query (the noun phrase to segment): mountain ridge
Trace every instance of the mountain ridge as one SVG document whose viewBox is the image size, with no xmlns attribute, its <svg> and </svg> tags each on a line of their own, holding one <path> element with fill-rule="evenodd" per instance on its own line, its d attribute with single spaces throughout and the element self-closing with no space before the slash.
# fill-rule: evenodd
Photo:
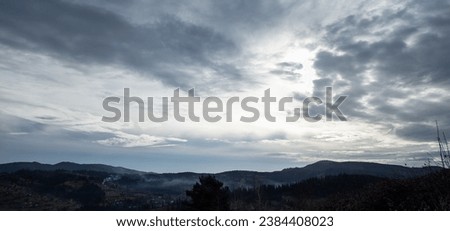
<svg viewBox="0 0 450 231">
<path fill-rule="evenodd" d="M 43 164 L 36 162 L 17 162 L 4 164 L 0 164 L 0 172 L 6 173 L 10 173 L 22 170 L 29 170 L 52 171 L 59 170 L 72 171 L 87 171 L 104 172 L 111 175 L 117 175 L 121 176 L 130 175 L 137 175 L 132 178 L 138 180 L 140 186 L 146 188 L 176 188 L 189 186 L 196 182 L 201 175 L 213 175 L 231 188 L 246 187 L 251 187 L 255 185 L 267 184 L 276 185 L 295 183 L 304 180 L 312 178 L 318 178 L 345 174 L 350 175 L 366 175 L 394 179 L 402 179 L 415 177 L 424 175 L 428 173 L 438 171 L 440 167 L 431 167 L 413 168 L 396 165 L 382 164 L 378 163 L 349 161 L 339 162 L 323 160 L 302 167 L 286 168 L 281 170 L 269 172 L 265 172 L 242 170 L 235 170 L 222 172 L 213 174 L 209 173 L 182 172 L 176 173 L 162 173 L 146 172 L 101 164 L 79 164 L 71 162 L 62 162 L 55 164 Z"/>
<path fill-rule="evenodd" d="M 61 162 L 54 164 L 48 164 L 36 162 L 15 162 L 0 164 L 0 172 L 8 173 L 15 172 L 21 170 L 29 170 L 52 171 L 58 170 L 75 171 L 95 171 L 111 173 L 120 174 L 138 174 L 147 173 L 140 171 L 126 168 L 117 166 L 113 166 L 102 164 L 80 164 L 72 162 L 66 162 L 68 161 Z"/>
<path fill-rule="evenodd" d="M 120 188 L 137 192 L 150 192 L 162 195 L 168 195 L 176 197 L 183 197 L 186 189 L 190 188 L 198 181 L 200 176 L 205 175 L 213 175 L 226 186 L 232 190 L 241 188 L 257 188 L 263 185 L 268 185 L 277 186 L 293 184 L 315 178 L 320 179 L 330 176 L 349 175 L 360 176 L 364 175 L 386 179 L 405 179 L 419 177 L 439 170 L 439 167 L 416 168 L 367 162 L 346 162 L 321 161 L 301 167 L 283 169 L 278 171 L 264 172 L 240 170 L 228 171 L 214 174 L 189 172 L 171 173 L 158 173 L 138 171 L 121 167 L 116 167 L 100 164 L 80 164 L 69 162 L 63 162 L 55 164 L 43 164 L 36 162 L 20 162 L 4 164 L 0 164 L 0 175 L 13 175 L 16 173 L 20 175 L 20 170 L 36 170 L 42 172 L 37 174 L 59 174 L 63 175 L 72 172 L 75 176 L 81 171 L 87 171 L 83 175 L 102 176 L 101 184 L 107 187 Z M 57 173 L 56 170 L 62 170 L 67 172 Z"/>
</svg>

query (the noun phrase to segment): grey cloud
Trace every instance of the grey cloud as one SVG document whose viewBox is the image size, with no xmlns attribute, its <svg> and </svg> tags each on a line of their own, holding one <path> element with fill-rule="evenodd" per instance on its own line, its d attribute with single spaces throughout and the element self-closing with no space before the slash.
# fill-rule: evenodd
<svg viewBox="0 0 450 231">
<path fill-rule="evenodd" d="M 391 104 L 386 102 L 383 104 L 380 103 L 377 107 L 380 111 L 388 115 L 392 113 L 392 118 L 395 118 L 399 120 L 411 121 L 414 122 L 439 120 L 447 125 L 450 125 L 450 119 L 448 118 L 449 110 L 448 101 L 438 102 L 434 102 L 426 100 L 420 99 L 414 100 L 408 100 L 406 105 L 401 107 L 397 107 Z"/>
<path fill-rule="evenodd" d="M 301 77 L 301 74 L 299 72 L 303 67 L 304 66 L 300 63 L 292 62 L 281 62 L 276 64 L 276 68 L 271 71 L 270 72 L 270 73 L 281 76 L 289 80 L 296 80 Z"/>
<path fill-rule="evenodd" d="M 30 133 L 41 132 L 46 129 L 47 125 L 42 123 L 35 122 L 10 115 L 0 112 L 0 133 Z"/>
<path fill-rule="evenodd" d="M 165 83 L 176 86 L 183 86 L 192 85 L 199 81 L 200 76 L 189 75 L 184 69 L 207 68 L 221 78 L 240 79 L 239 70 L 231 64 L 216 60 L 239 51 L 236 45 L 230 40 L 212 29 L 191 24 L 182 21 L 174 17 L 166 16 L 150 24 L 142 25 L 136 25 L 129 22 L 124 18 L 114 13 L 96 7 L 76 4 L 55 0 L 41 1 L 5 0 L 0 3 L 0 43 L 15 48 L 35 52 L 42 52 L 53 56 L 86 64 L 96 63 L 110 65 L 122 65 L 144 74 L 150 74 L 155 76 Z"/>
<path fill-rule="evenodd" d="M 315 88 L 314 95 L 317 96 L 323 96 L 325 93 L 326 87 L 331 86 L 332 86 L 333 82 L 333 80 L 329 78 L 323 78 L 315 80 L 313 82 Z"/>
<path fill-rule="evenodd" d="M 450 67 L 448 61 L 450 54 L 450 41 L 447 39 L 450 35 L 450 10 L 442 10 L 432 17 L 428 16 L 430 12 L 421 12 L 417 14 L 410 14 L 408 10 L 403 9 L 398 11 L 386 10 L 380 15 L 376 15 L 368 18 L 357 15 L 350 16 L 341 22 L 328 26 L 326 38 L 331 47 L 337 50 L 340 54 L 328 51 L 319 52 L 316 58 L 315 66 L 323 75 L 340 74 L 346 78 L 357 80 L 366 71 L 371 70 L 375 71 L 379 79 L 386 82 L 396 82 L 400 81 L 406 84 L 449 84 Z M 375 40 L 363 40 L 358 37 L 362 35 L 379 37 Z M 415 6 L 415 10 L 423 11 L 422 8 L 426 8 L 427 2 Z M 442 2 L 442 9 L 449 8 L 447 2 Z"/>
<path fill-rule="evenodd" d="M 233 0 L 231 1 L 215 1 L 211 2 L 210 13 L 210 20 L 212 20 L 218 25 L 222 25 L 224 30 L 231 31 L 236 30 L 236 27 L 249 31 L 253 33 L 259 30 L 266 30 L 271 26 L 275 25 L 280 20 L 282 20 L 285 15 L 292 6 L 290 3 L 284 4 L 279 1 L 269 1 L 247 0 Z"/>
<path fill-rule="evenodd" d="M 291 62 L 281 62 L 276 64 L 278 65 L 276 66 L 283 68 L 291 68 L 299 70 L 303 68 L 303 65 L 301 63 Z"/>
<path fill-rule="evenodd" d="M 331 86 L 333 90 L 333 96 L 335 101 L 339 96 L 347 96 L 345 102 L 339 107 L 344 115 L 350 116 L 349 120 L 353 120 L 353 117 L 366 118 L 372 118 L 373 116 L 367 111 L 365 107 L 361 101 L 362 97 L 367 93 L 367 90 L 360 86 L 360 83 L 356 81 L 348 82 L 341 80 L 337 80 L 330 77 L 325 77 L 313 81 L 314 85 L 314 96 L 323 97 L 324 99 L 326 92 L 326 87 Z M 344 88 L 350 90 L 340 90 Z"/>
<path fill-rule="evenodd" d="M 37 119 L 46 120 L 56 120 L 57 118 L 58 117 L 50 116 L 36 116 Z"/>
<path fill-rule="evenodd" d="M 437 136 L 436 132 L 436 128 L 434 126 L 423 124 L 418 123 L 420 124 L 415 123 L 417 124 L 413 124 L 402 127 L 398 129 L 396 129 L 396 135 L 410 140 L 423 141 L 435 141 Z"/>
<path fill-rule="evenodd" d="M 16 134 L 20 134 L 26 136 L 26 138 L 21 137 L 21 139 L 32 140 L 38 140 L 42 141 L 48 139 L 47 141 L 53 142 L 54 139 L 69 141 L 73 141 L 85 143 L 90 143 L 94 140 L 107 139 L 114 137 L 114 134 L 106 132 L 98 132 L 76 131 L 67 130 L 62 127 L 58 125 L 47 124 L 26 119 L 11 115 L 0 113 L 0 121 L 2 121 L 0 128 L 0 133 L 9 139 L 14 139 L 10 136 L 14 136 Z M 40 119 L 47 120 L 47 118 L 56 118 L 48 116 L 49 117 L 40 117 Z M 2 142 L 0 142 L 0 146 L 2 146 Z"/>
<path fill-rule="evenodd" d="M 428 134 L 424 131 L 431 128 L 432 121 L 439 120 L 445 126 L 450 126 L 448 116 L 450 112 L 448 105 L 448 94 L 437 93 L 450 87 L 450 18 L 450 5 L 448 1 L 431 2 L 417 1 L 409 1 L 400 9 L 391 9 L 385 10 L 378 14 L 369 16 L 356 14 L 347 17 L 343 20 L 327 26 L 324 40 L 328 46 L 328 50 L 322 50 L 317 54 L 314 66 L 322 79 L 315 81 L 315 91 L 321 92 L 324 83 L 333 85 L 336 89 L 347 89 L 343 93 L 349 96 L 341 111 L 355 117 L 373 122 L 396 123 L 406 123 L 411 122 L 415 125 L 398 128 L 397 135 L 403 138 L 422 141 L 427 140 Z M 440 89 L 433 96 L 417 99 L 414 94 L 423 90 Z M 402 105 L 391 103 L 396 99 L 407 101 Z M 369 75 L 373 78 L 371 83 L 366 81 Z"/>
<path fill-rule="evenodd" d="M 83 144 L 89 144 L 93 143 L 108 146 L 131 147 L 144 147 L 149 146 L 156 147 L 173 146 L 182 143 L 187 142 L 187 140 L 171 137 L 163 137 L 144 134 L 129 134 L 129 133 L 113 131 L 105 132 L 71 130 L 59 125 L 45 124 L 25 119 L 15 116 L 0 113 L 0 117 L 1 121 L 8 124 L 0 126 L 0 134 L 10 139 L 15 139 L 12 137 L 18 134 L 25 135 L 27 140 L 34 139 L 41 142 L 48 142 L 56 138 L 61 141 L 78 143 Z M 54 117 L 40 117 L 40 119 L 46 120 Z"/>
<path fill-rule="evenodd" d="M 354 77 L 358 75 L 364 68 L 364 63 L 359 63 L 359 62 L 355 64 L 357 58 L 350 55 L 336 55 L 330 52 L 326 51 L 322 51 L 317 54 L 315 63 L 314 64 L 314 68 L 318 69 L 319 74 L 324 75 L 340 74 L 347 77 Z"/>
</svg>

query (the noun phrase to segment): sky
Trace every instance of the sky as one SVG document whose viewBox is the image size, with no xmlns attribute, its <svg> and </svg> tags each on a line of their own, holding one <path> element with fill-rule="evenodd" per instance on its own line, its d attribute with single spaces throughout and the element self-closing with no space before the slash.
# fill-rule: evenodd
<svg viewBox="0 0 450 231">
<path fill-rule="evenodd" d="M 450 1 L 346 1 L 307 0 L 297 1 L 204 1 L 94 0 L 90 1 L 66 0 L 33 1 L 17 0 L 0 0 L 0 162 L 35 161 L 46 163 L 69 161 L 80 163 L 100 163 L 154 172 L 217 172 L 236 169 L 270 171 L 291 167 L 299 167 L 321 160 L 348 161 L 365 161 L 421 167 L 429 161 L 433 165 L 439 162 L 435 119 L 443 131 L 450 133 Z M 118 97 L 123 100 L 115 106 L 123 108 L 124 88 L 130 88 L 130 95 L 143 98 L 154 97 L 154 113 L 161 114 L 161 97 L 171 97 L 177 88 L 184 97 L 192 87 L 199 98 L 218 97 L 224 101 L 232 97 L 262 97 L 267 89 L 277 98 L 290 97 L 294 99 L 283 112 L 272 106 L 270 112 L 278 118 L 276 122 L 268 122 L 262 115 L 256 122 L 248 123 L 239 121 L 240 116 L 252 115 L 238 107 L 233 107 L 233 121 L 206 122 L 174 121 L 171 104 L 168 122 L 138 121 L 136 105 L 131 105 L 131 121 L 103 122 L 102 117 L 112 115 L 101 106 L 106 97 Z M 301 119 L 296 122 L 285 122 L 284 117 L 292 115 L 294 107 L 300 107 L 306 97 L 314 96 L 324 99 L 327 86 L 332 87 L 335 101 L 340 95 L 347 97 L 339 108 L 348 120 L 309 122 Z M 317 107 L 311 112 L 323 114 L 323 107 Z M 195 113 L 202 116 L 202 107 L 197 107 Z M 188 109 L 184 104 L 180 111 L 186 115 Z M 263 112 L 261 102 L 256 106 Z"/>
</svg>

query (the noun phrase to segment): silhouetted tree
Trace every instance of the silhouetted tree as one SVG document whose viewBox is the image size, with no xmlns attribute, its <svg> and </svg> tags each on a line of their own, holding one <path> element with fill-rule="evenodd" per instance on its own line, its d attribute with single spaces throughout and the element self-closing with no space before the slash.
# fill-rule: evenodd
<svg viewBox="0 0 450 231">
<path fill-rule="evenodd" d="M 198 182 L 193 186 L 192 190 L 187 190 L 186 193 L 187 196 L 191 197 L 192 203 L 191 205 L 193 210 L 229 210 L 229 195 L 230 193 L 228 187 L 223 187 L 223 183 L 217 180 L 214 176 L 209 175 L 199 177 L 199 184 Z"/>
</svg>

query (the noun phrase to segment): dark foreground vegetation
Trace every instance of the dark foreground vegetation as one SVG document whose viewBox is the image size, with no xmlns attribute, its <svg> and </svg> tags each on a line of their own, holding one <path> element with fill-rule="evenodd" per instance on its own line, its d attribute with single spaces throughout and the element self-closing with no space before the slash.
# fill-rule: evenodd
<svg viewBox="0 0 450 231">
<path fill-rule="evenodd" d="M 351 175 L 345 174 L 313 178 L 290 184 L 276 185 L 255 185 L 251 187 L 241 187 L 231 190 L 213 176 L 206 175 L 199 178 L 197 183 L 177 194 L 172 192 L 156 191 L 131 187 L 139 179 L 132 175 L 124 175 L 117 181 L 105 180 L 112 178 L 109 173 L 90 171 L 69 171 L 61 170 L 51 171 L 29 170 L 23 170 L 15 172 L 0 173 L 0 210 L 450 210 L 450 170 L 437 171 L 423 176 L 406 179 L 390 179 L 382 177 L 363 175 Z"/>
<path fill-rule="evenodd" d="M 231 201 L 232 209 L 241 210 L 253 209 L 260 210 L 354 210 L 358 211 L 373 210 L 450 210 L 450 170 L 433 173 L 420 177 L 408 179 L 385 179 L 371 176 L 355 175 L 342 175 L 311 179 L 298 183 L 290 185 L 284 185 L 280 187 L 268 186 L 262 186 L 256 189 L 242 190 L 237 190 L 232 193 L 234 200 Z"/>
</svg>

